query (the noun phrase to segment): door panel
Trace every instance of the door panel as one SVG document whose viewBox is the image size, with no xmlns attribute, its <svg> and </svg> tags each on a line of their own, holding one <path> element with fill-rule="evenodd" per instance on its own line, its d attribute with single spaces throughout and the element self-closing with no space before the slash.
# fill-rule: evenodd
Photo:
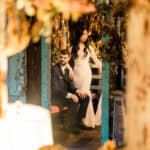
<svg viewBox="0 0 150 150">
<path fill-rule="evenodd" d="M 22 52 L 18 54 L 9 58 L 8 63 L 8 82 L 9 102 L 14 102 L 16 100 L 20 100 L 24 102 L 25 102 L 25 52 Z"/>
<path fill-rule="evenodd" d="M 41 45 L 40 40 L 38 43 L 34 44 L 30 44 L 26 51 L 27 61 L 27 91 L 26 95 L 27 93 L 27 98 L 26 102 L 29 103 L 34 104 L 41 105 Z"/>
</svg>

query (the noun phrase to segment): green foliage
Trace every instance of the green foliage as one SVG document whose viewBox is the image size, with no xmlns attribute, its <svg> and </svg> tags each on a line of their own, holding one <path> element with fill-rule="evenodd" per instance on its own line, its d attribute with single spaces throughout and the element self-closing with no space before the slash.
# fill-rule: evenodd
<svg viewBox="0 0 150 150">
<path fill-rule="evenodd" d="M 53 65 L 57 63 L 59 54 L 60 52 L 59 48 L 56 47 L 56 45 L 52 45 L 51 50 L 51 64 Z"/>
<path fill-rule="evenodd" d="M 96 32 L 94 32 L 95 35 L 91 35 L 97 39 L 94 39 L 94 40 L 98 49 L 99 49 L 99 53 L 100 57 L 110 62 L 114 62 L 119 64 L 122 63 L 123 59 L 122 58 L 122 49 L 126 38 L 125 22 L 125 14 L 127 7 L 127 1 L 120 1 L 110 0 L 109 3 L 110 4 L 102 3 L 98 3 L 98 1 L 97 0 L 96 6 L 98 11 L 96 15 L 99 20 L 95 20 L 95 22 L 97 22 L 101 24 L 100 29 L 99 27 L 100 33 L 100 34 L 96 36 L 96 34 Z M 90 30 L 94 30 L 96 29 L 92 29 Z M 101 44 L 96 44 L 98 43 L 100 43 Z"/>
</svg>

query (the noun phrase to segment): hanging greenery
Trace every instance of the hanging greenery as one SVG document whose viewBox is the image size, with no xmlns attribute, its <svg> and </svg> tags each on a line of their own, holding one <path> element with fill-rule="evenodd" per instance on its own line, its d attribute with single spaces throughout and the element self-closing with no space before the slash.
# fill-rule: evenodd
<svg viewBox="0 0 150 150">
<path fill-rule="evenodd" d="M 91 23 L 91 35 L 92 43 L 99 51 L 99 56 L 104 59 L 109 61 L 110 62 L 121 63 L 123 59 L 122 58 L 122 48 L 124 47 L 124 43 L 126 38 L 125 32 L 125 12 L 127 8 L 127 0 L 110 0 L 109 2 L 105 1 L 100 3 L 100 2 L 97 1 L 96 3 L 97 11 L 98 9 L 97 13 L 91 16 L 92 20 L 91 18 L 92 25 Z"/>
</svg>

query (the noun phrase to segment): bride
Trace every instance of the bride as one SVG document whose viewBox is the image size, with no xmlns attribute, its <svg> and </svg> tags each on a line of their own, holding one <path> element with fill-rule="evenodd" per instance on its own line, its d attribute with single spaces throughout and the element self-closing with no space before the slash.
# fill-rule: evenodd
<svg viewBox="0 0 150 150">
<path fill-rule="evenodd" d="M 100 73 L 101 71 L 102 65 L 100 61 L 99 61 L 93 48 L 88 42 L 88 27 L 85 23 L 77 22 L 79 23 L 74 23 L 73 29 L 70 23 L 70 35 L 71 49 L 70 49 L 72 57 L 71 60 L 71 65 L 73 68 L 73 82 L 76 87 L 77 88 L 83 91 L 87 94 L 84 96 L 88 95 L 90 96 L 90 100 L 88 106 L 86 114 L 86 116 L 83 120 L 83 122 L 86 126 L 95 128 L 95 125 L 100 125 L 101 103 L 101 99 L 100 97 L 99 103 L 97 109 L 98 107 L 96 114 L 94 114 L 94 110 L 92 101 L 91 96 L 90 85 L 91 87 L 92 74 L 89 61 L 91 57 L 93 61 L 96 64 L 99 69 Z"/>
</svg>

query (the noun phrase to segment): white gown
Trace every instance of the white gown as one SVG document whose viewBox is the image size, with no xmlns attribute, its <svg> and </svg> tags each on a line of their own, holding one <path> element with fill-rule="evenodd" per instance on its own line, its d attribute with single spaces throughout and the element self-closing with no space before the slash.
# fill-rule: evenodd
<svg viewBox="0 0 150 150">
<path fill-rule="evenodd" d="M 89 94 L 90 98 L 90 99 L 87 110 L 86 115 L 86 116 L 83 120 L 84 124 L 89 127 L 95 127 L 95 125 L 100 125 L 101 121 L 101 97 L 98 104 L 96 115 L 95 113 L 94 115 L 94 110 L 92 101 L 91 97 L 91 93 L 90 89 L 92 78 L 92 74 L 89 62 L 90 56 L 89 51 L 86 57 L 84 57 L 80 56 L 75 59 L 74 64 L 75 62 L 74 67 L 73 72 L 74 70 L 74 75 L 73 80 L 75 87 Z"/>
</svg>

